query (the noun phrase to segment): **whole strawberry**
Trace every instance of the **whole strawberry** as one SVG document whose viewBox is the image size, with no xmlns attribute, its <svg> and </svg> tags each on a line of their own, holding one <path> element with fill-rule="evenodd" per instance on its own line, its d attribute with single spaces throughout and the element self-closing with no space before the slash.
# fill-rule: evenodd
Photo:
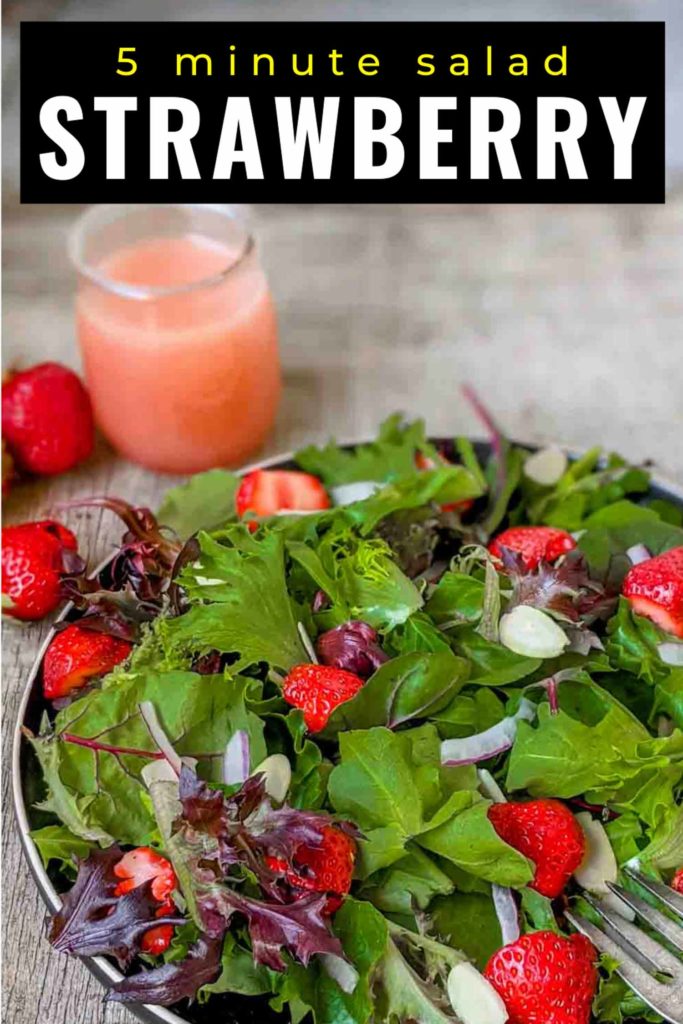
<svg viewBox="0 0 683 1024">
<path fill-rule="evenodd" d="M 363 686 L 364 680 L 351 672 L 329 666 L 314 664 L 303 664 L 294 667 L 286 677 L 283 684 L 283 696 L 288 703 L 303 710 L 306 725 L 310 732 L 318 732 L 324 729 L 333 710 L 339 705 L 352 698 Z"/>
<path fill-rule="evenodd" d="M 65 697 L 71 692 L 86 685 L 90 679 L 104 675 L 110 671 L 130 653 L 132 645 L 126 641 L 104 633 L 82 628 L 74 624 L 55 634 L 46 652 L 43 664 L 43 688 L 45 697 L 51 700 Z"/>
<path fill-rule="evenodd" d="M 3 613 L 22 620 L 38 620 L 50 613 L 61 603 L 60 586 L 60 576 L 65 568 L 65 552 L 77 550 L 77 542 L 73 533 L 55 521 L 47 520 L 38 522 L 2 527 L 2 575 Z"/>
<path fill-rule="evenodd" d="M 548 930 L 528 934 L 505 946 L 493 955 L 486 966 L 484 975 L 498 992 L 504 1002 L 509 1015 L 508 1024 L 588 1024 L 598 979 L 596 967 L 597 953 L 588 939 L 584 935 L 560 936 Z"/>
<path fill-rule="evenodd" d="M 490 542 L 488 549 L 495 558 L 501 558 L 501 548 L 506 548 L 520 555 L 527 572 L 536 568 L 541 560 L 552 562 L 576 547 L 576 542 L 572 536 L 564 530 L 545 526 L 521 526 L 507 529 Z"/>
<path fill-rule="evenodd" d="M 629 601 L 633 611 L 652 620 L 666 632 L 683 639 L 683 547 L 677 547 L 654 557 L 638 563 L 630 569 L 623 583 L 622 592 Z"/>
<path fill-rule="evenodd" d="M 554 898 L 560 895 L 569 879 L 581 862 L 585 853 L 585 838 L 582 830 L 573 815 L 562 802 L 551 799 L 539 799 L 526 802 L 495 803 L 489 808 L 488 817 L 497 833 L 503 840 L 533 861 L 536 869 L 531 886 L 546 897 Z"/>
<path fill-rule="evenodd" d="M 147 882 L 151 882 L 151 894 L 161 904 L 156 913 L 157 918 L 173 915 L 176 906 L 170 896 L 178 884 L 173 867 L 169 861 L 149 847 L 139 847 L 126 853 L 113 869 L 115 875 L 122 880 L 116 887 L 115 894 L 120 897 Z M 141 943 L 141 951 L 155 956 L 163 953 L 169 946 L 173 936 L 174 926 L 170 924 L 163 924 L 152 928 L 144 933 Z"/>
<path fill-rule="evenodd" d="M 267 857 L 266 862 L 272 871 L 282 874 L 294 893 L 297 899 L 311 892 L 325 892 L 330 894 L 324 910 L 333 914 L 340 906 L 344 896 L 349 892 L 352 879 L 356 854 L 356 844 L 352 837 L 338 828 L 327 826 L 322 830 L 322 843 L 318 846 L 301 845 L 296 850 L 291 868 L 285 861 L 275 857 Z"/>
<path fill-rule="evenodd" d="M 94 438 L 93 415 L 89 396 L 79 378 L 73 371 L 56 363 L 47 362 L 13 374 L 2 386 L 2 433 L 18 468 L 27 472 L 42 475 L 52 475 L 66 471 L 89 456 L 93 448 Z"/>
</svg>

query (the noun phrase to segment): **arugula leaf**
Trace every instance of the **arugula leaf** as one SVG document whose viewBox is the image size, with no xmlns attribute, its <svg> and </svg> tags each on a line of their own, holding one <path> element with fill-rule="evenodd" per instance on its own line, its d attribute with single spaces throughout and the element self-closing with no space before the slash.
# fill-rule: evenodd
<svg viewBox="0 0 683 1024">
<path fill-rule="evenodd" d="M 324 631 L 354 619 L 362 620 L 376 629 L 390 629 L 402 623 L 422 605 L 422 599 L 416 587 L 393 561 L 389 547 L 379 538 L 359 539 L 349 529 L 340 532 L 330 531 L 320 542 L 316 551 L 300 541 L 288 541 L 286 550 L 296 562 L 305 569 L 318 588 L 324 591 L 332 605 L 331 609 L 318 614 L 316 620 Z"/>
<path fill-rule="evenodd" d="M 219 778 L 221 761 L 228 738 L 238 729 L 246 729 L 250 737 L 252 758 L 256 764 L 266 755 L 262 721 L 245 707 L 245 695 L 255 684 L 253 680 L 181 672 L 159 673 L 148 672 L 121 679 L 72 703 L 57 715 L 53 731 L 31 740 L 42 766 L 50 794 L 41 808 L 57 813 L 74 834 L 85 839 L 104 841 L 113 837 L 122 842 L 144 846 L 156 825 L 153 813 L 144 798 L 146 790 L 140 776 L 143 767 L 159 752 L 140 714 L 139 703 L 150 700 L 156 708 L 165 732 L 179 754 L 198 757 L 201 770 L 209 777 Z"/>
<path fill-rule="evenodd" d="M 394 414 L 380 425 L 378 440 L 359 445 L 351 449 L 342 449 L 333 440 L 323 447 L 309 446 L 295 453 L 295 460 L 302 469 L 321 478 L 328 487 L 362 481 L 372 481 L 383 482 L 415 471 L 415 457 L 418 451 L 430 457 L 437 457 L 436 448 L 425 438 L 425 429 L 423 420 L 403 424 L 401 414 Z"/>
<path fill-rule="evenodd" d="M 212 469 L 192 476 L 184 483 L 167 491 L 157 514 L 158 521 L 163 525 L 172 528 L 183 541 L 199 530 L 211 531 L 226 525 L 230 521 L 236 519 L 235 496 L 240 481 L 236 474 L 224 469 Z"/>
<path fill-rule="evenodd" d="M 59 862 L 59 868 L 69 874 L 75 874 L 76 868 L 75 861 L 86 859 L 93 848 L 91 843 L 73 834 L 65 825 L 49 825 L 37 830 L 32 831 L 30 835 L 37 848 L 45 867 L 55 860 Z"/>
<path fill-rule="evenodd" d="M 212 536 L 203 532 L 199 534 L 200 555 L 194 564 L 185 567 L 178 578 L 191 602 L 190 610 L 177 618 L 160 620 L 159 628 L 172 645 L 201 653 L 214 650 L 237 655 L 234 671 L 262 661 L 275 668 L 285 670 L 309 660 L 298 633 L 295 612 L 286 587 L 284 565 L 284 542 L 279 534 L 262 530 L 254 536 L 244 525 L 240 524 Z"/>
<path fill-rule="evenodd" d="M 520 888 L 532 879 L 533 871 L 528 860 L 499 837 L 488 818 L 489 801 L 478 800 L 474 805 L 454 816 L 444 824 L 419 836 L 416 841 L 426 849 L 452 862 L 464 870 L 482 879 L 502 885 Z"/>
<path fill-rule="evenodd" d="M 325 733 L 336 734 L 341 730 L 366 729 L 376 726 L 386 726 L 393 729 L 415 718 L 428 718 L 448 705 L 464 683 L 468 670 L 467 662 L 453 655 L 450 649 L 436 653 L 410 653 L 401 655 L 387 662 L 378 669 L 352 699 L 338 706 L 330 717 Z"/>
</svg>

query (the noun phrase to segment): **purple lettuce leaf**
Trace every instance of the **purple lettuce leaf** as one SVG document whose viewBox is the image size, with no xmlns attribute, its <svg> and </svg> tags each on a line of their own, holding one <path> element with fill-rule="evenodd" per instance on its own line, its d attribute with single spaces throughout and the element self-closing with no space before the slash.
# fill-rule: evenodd
<svg viewBox="0 0 683 1024">
<path fill-rule="evenodd" d="M 171 962 L 150 970 L 144 970 L 120 982 L 106 995 L 106 1001 L 126 1003 L 131 1002 L 142 1002 L 154 1005 L 170 1006 L 184 999 L 193 1000 L 199 988 L 216 980 L 221 966 L 222 936 L 211 938 L 200 936 L 196 943 L 189 949 L 186 957 L 180 961 Z"/>
<path fill-rule="evenodd" d="M 120 881 L 112 871 L 124 853 L 116 843 L 106 849 L 93 851 L 88 858 L 79 862 L 77 879 L 73 887 L 62 898 L 62 906 L 52 919 L 48 937 L 53 947 L 63 953 L 80 956 L 113 955 L 124 969 L 139 951 L 141 938 L 154 925 L 167 923 L 182 924 L 185 919 L 179 916 L 155 917 L 160 904 L 151 894 L 151 882 L 146 883 L 119 897 L 115 891 Z"/>
<path fill-rule="evenodd" d="M 218 910 L 228 925 L 236 912 L 246 918 L 255 962 L 280 972 L 285 970 L 287 965 L 282 956 L 282 949 L 286 950 L 305 966 L 316 953 L 329 953 L 345 959 L 341 942 L 332 932 L 324 913 L 327 897 L 325 893 L 313 894 L 290 904 L 260 901 L 243 895 L 234 890 L 223 887 L 219 890 L 215 889 L 206 897 L 211 903 L 210 909 L 212 913 Z"/>
<path fill-rule="evenodd" d="M 316 641 L 316 653 L 323 664 L 349 671 L 365 679 L 369 678 L 379 666 L 388 660 L 388 656 L 380 646 L 377 632 L 367 623 L 357 620 L 351 620 L 320 635 Z"/>
</svg>

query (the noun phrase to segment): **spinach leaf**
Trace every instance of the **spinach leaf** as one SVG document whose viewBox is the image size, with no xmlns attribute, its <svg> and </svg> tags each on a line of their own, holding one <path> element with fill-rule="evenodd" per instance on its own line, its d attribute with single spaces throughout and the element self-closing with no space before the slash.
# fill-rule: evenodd
<svg viewBox="0 0 683 1024">
<path fill-rule="evenodd" d="M 223 526 L 236 518 L 235 497 L 240 480 L 234 473 L 224 469 L 214 469 L 191 476 L 188 481 L 167 491 L 157 514 L 158 521 L 163 525 L 172 528 L 183 541 L 199 530 L 211 531 Z"/>
<path fill-rule="evenodd" d="M 464 573 L 448 570 L 442 577 L 432 592 L 425 606 L 425 611 L 438 625 L 475 624 L 480 618 L 483 610 L 485 586 L 482 581 Z"/>
<path fill-rule="evenodd" d="M 447 894 L 453 891 L 454 885 L 451 880 L 426 853 L 414 844 L 410 844 L 406 854 L 391 867 L 373 878 L 373 886 L 363 891 L 364 895 L 379 909 L 386 913 L 410 915 L 417 909 L 426 910 L 436 896 Z"/>
<path fill-rule="evenodd" d="M 454 816 L 444 824 L 419 836 L 417 842 L 426 849 L 450 861 L 462 869 L 482 879 L 502 885 L 520 888 L 529 882 L 534 875 L 529 862 L 524 856 L 505 843 L 498 835 L 489 820 L 487 812 L 491 802 L 479 800 L 474 805 Z"/>
<path fill-rule="evenodd" d="M 494 725 L 505 717 L 506 711 L 503 701 L 490 689 L 482 687 L 458 695 L 447 707 L 431 716 L 440 734 L 443 739 L 463 737 L 484 731 Z"/>
<path fill-rule="evenodd" d="M 387 662 L 378 669 L 352 699 L 338 706 L 330 717 L 326 732 L 334 735 L 341 730 L 366 729 L 376 726 L 386 726 L 393 729 L 415 718 L 428 718 L 448 705 L 464 683 L 468 670 L 467 662 L 446 650 L 435 653 L 410 653 L 401 655 Z"/>
<path fill-rule="evenodd" d="M 454 634 L 453 645 L 455 652 L 472 664 L 469 683 L 485 686 L 506 686 L 526 678 L 540 668 L 542 660 L 517 654 L 500 644 L 486 639 L 478 633 L 474 627 L 468 626 L 459 630 Z"/>
<path fill-rule="evenodd" d="M 451 652 L 451 646 L 445 633 L 439 629 L 428 615 L 423 612 L 415 612 L 405 622 L 394 629 L 385 639 L 384 649 L 400 656 L 412 652 Z"/>
<path fill-rule="evenodd" d="M 618 572 L 612 572 L 611 577 L 618 584 L 630 567 L 631 563 L 626 556 L 626 551 L 635 544 L 644 544 L 653 556 L 683 544 L 683 529 L 661 520 L 655 510 L 623 500 L 604 508 L 590 516 L 584 523 L 585 531 L 579 539 L 579 547 L 587 559 L 591 572 L 599 578 L 604 578 L 616 566 Z"/>
<path fill-rule="evenodd" d="M 500 926 L 490 894 L 475 892 L 454 892 L 450 895 L 437 897 L 430 906 L 430 914 L 437 937 L 443 942 L 458 948 L 467 956 L 472 959 L 479 969 L 483 970 L 489 959 L 502 945 Z"/>
</svg>

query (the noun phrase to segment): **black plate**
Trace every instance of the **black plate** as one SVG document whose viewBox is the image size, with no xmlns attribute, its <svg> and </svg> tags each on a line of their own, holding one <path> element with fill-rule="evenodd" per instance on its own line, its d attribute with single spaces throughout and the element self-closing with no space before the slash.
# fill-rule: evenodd
<svg viewBox="0 0 683 1024">
<path fill-rule="evenodd" d="M 23 725 L 37 733 L 45 705 L 42 695 L 41 678 L 43 657 L 54 634 L 52 630 L 38 653 L 26 684 L 15 727 L 13 757 L 13 797 L 16 817 L 24 853 L 41 895 L 51 913 L 59 908 L 58 877 L 52 878 L 43 866 L 40 856 L 30 836 L 30 831 L 48 822 L 47 818 L 32 806 L 41 796 L 40 772 L 33 752 L 22 736 Z M 143 1024 L 214 1024 L 217 1020 L 224 1024 L 280 1024 L 288 1019 L 288 1015 L 275 1013 L 268 1005 L 268 997 L 250 997 L 231 994 L 213 997 L 203 1007 L 197 1004 L 177 1010 L 140 1004 L 129 1004 L 128 1008 Z M 87 967 L 105 986 L 110 987 L 123 977 L 121 973 L 107 957 L 82 958 Z M 674 484 L 660 481 L 652 483 L 649 496 L 668 500 L 683 507 L 683 489 Z M 244 473 L 256 468 L 293 468 L 291 455 L 283 455 L 246 467 Z M 56 621 L 76 619 L 79 614 L 69 604 Z M 478 456 L 484 460 L 491 450 L 486 442 L 474 442 Z M 448 453 L 453 448 L 451 439 L 432 439 L 435 444 Z"/>
</svg>

